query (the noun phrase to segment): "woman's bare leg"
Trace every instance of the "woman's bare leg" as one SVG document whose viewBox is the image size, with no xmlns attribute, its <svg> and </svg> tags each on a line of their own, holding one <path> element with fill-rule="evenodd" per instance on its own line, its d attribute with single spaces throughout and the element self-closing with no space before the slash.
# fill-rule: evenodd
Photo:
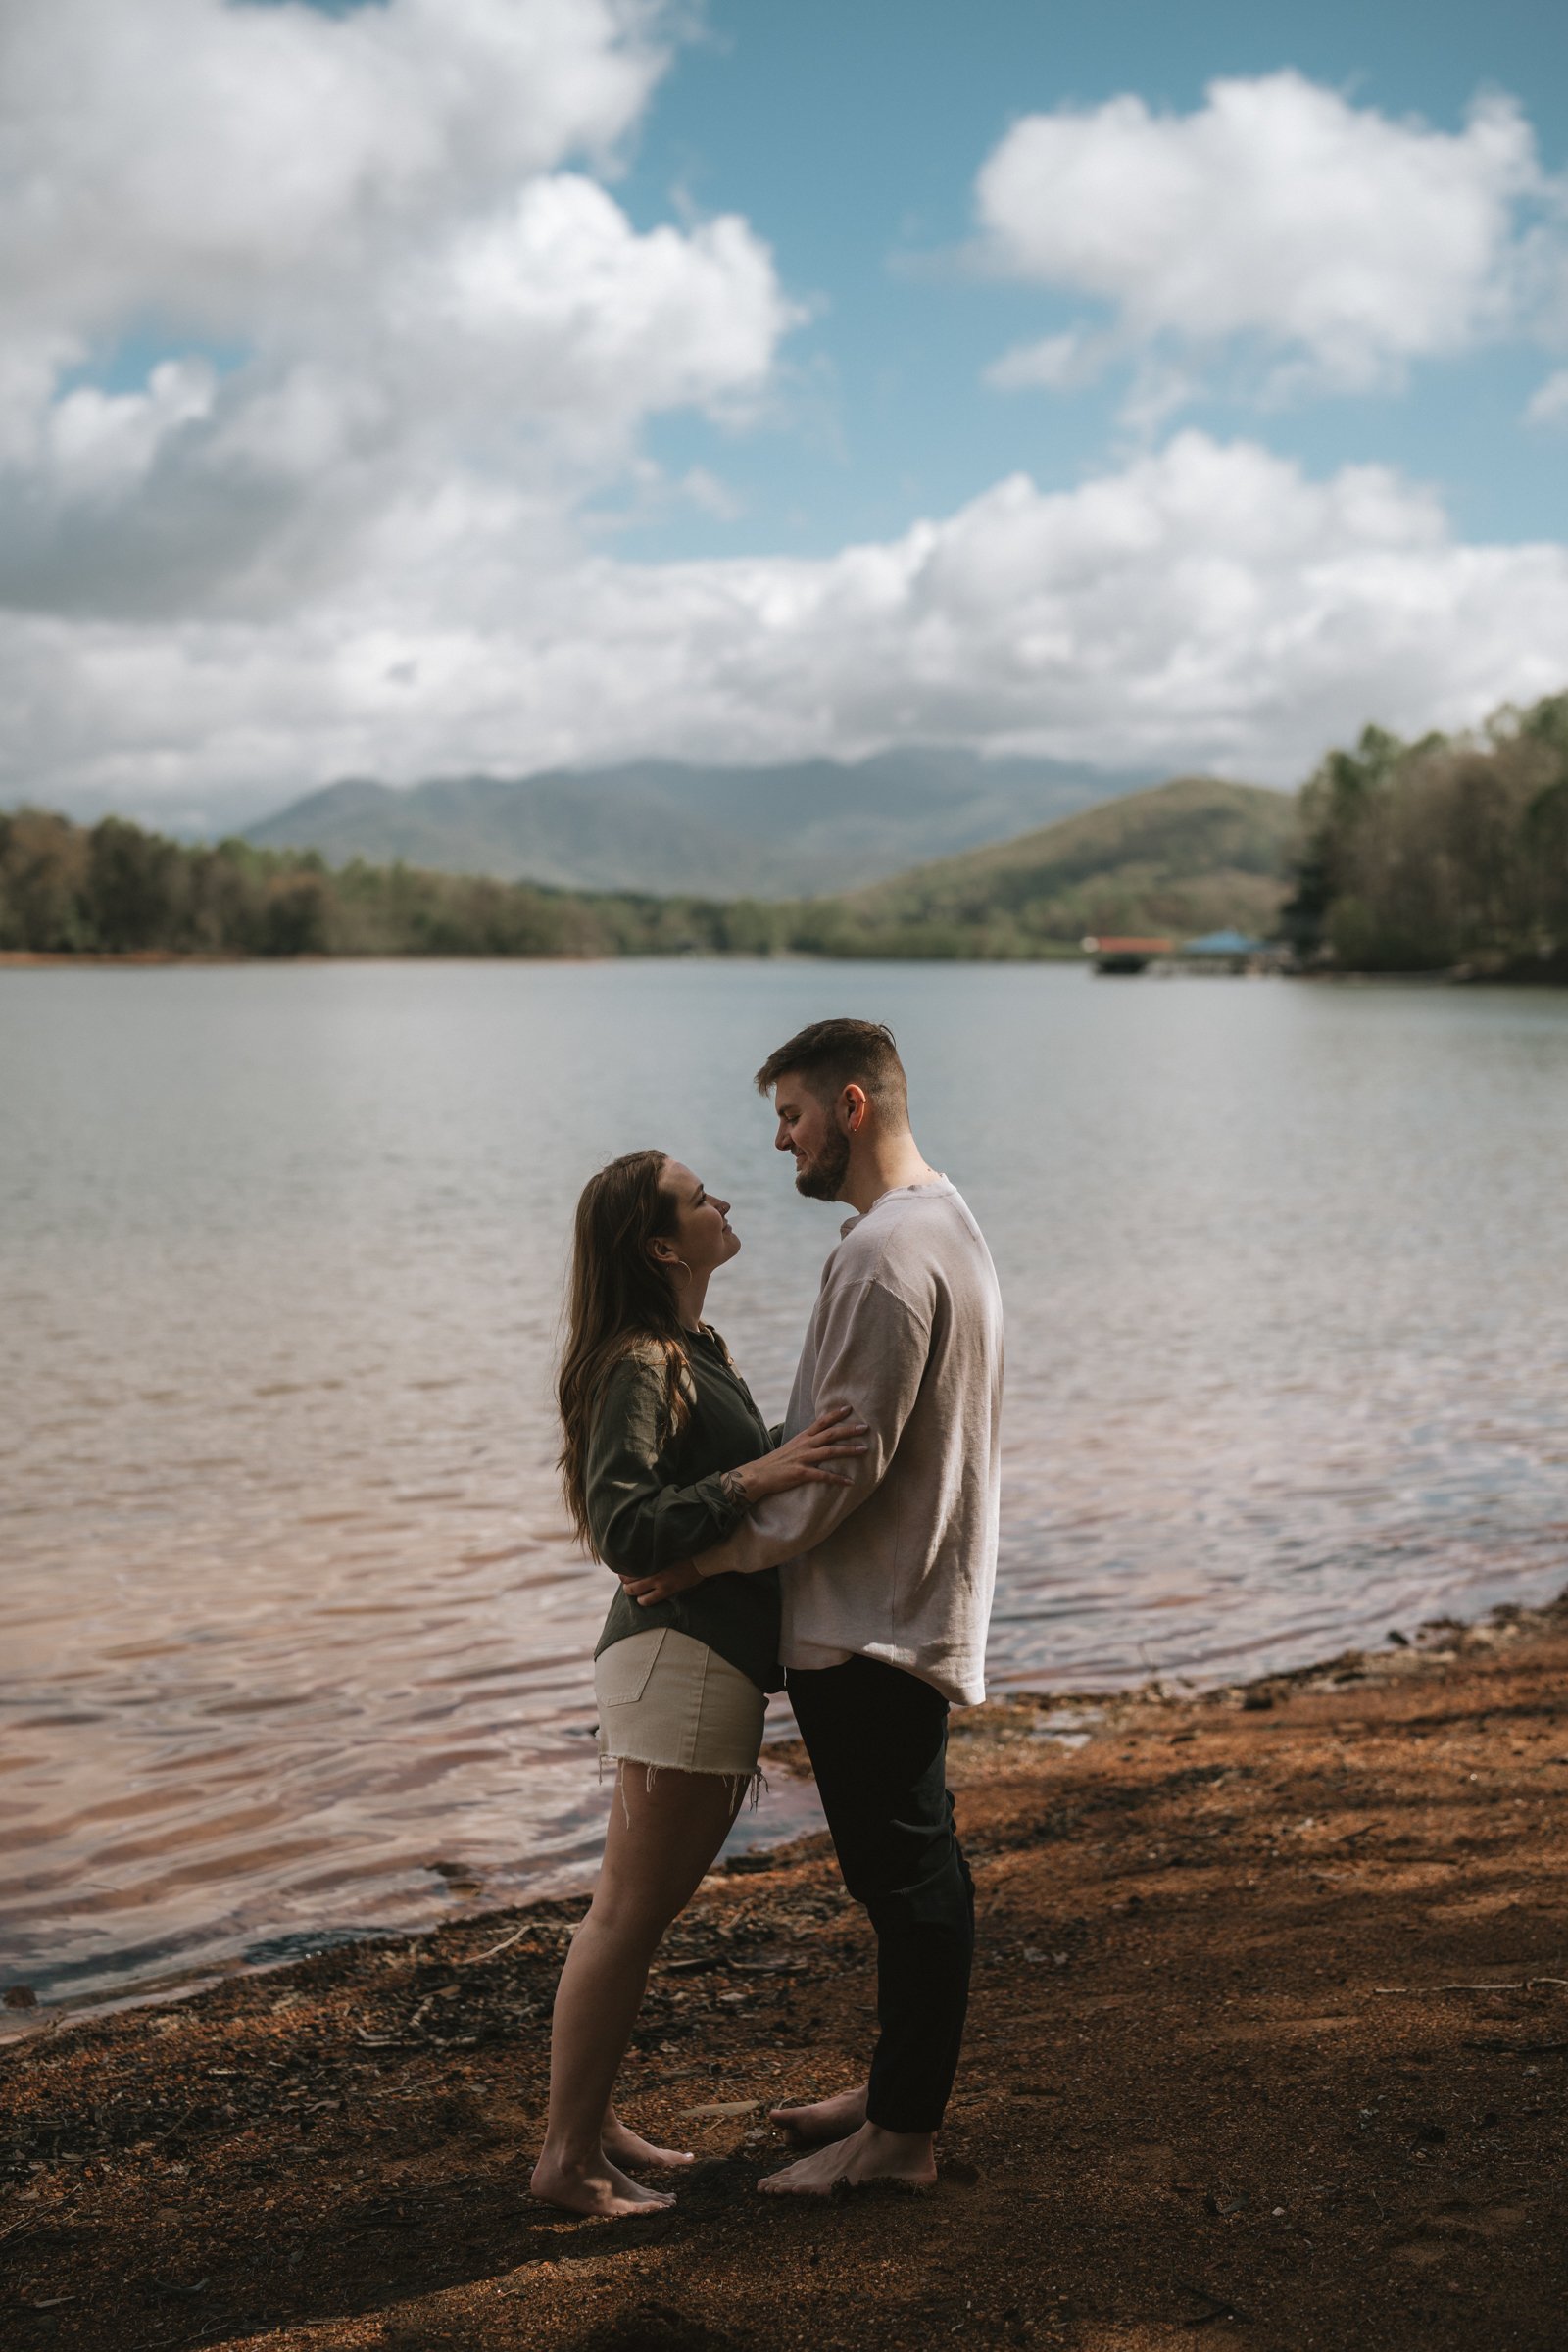
<svg viewBox="0 0 1568 2352">
<path fill-rule="evenodd" d="M 603 2148 L 604 2132 L 614 2120 L 610 2096 L 643 1997 L 649 1965 L 667 1925 L 686 1905 L 719 1850 L 738 1807 L 737 1784 L 727 1777 L 626 1765 L 617 1774 L 601 1872 L 589 1913 L 575 1932 L 558 1986 L 553 2019 L 550 2102 L 545 2141 L 531 2179 L 532 2194 L 584 2214 L 616 2215 L 665 2207 L 672 2199 L 629 2180 Z"/>
</svg>

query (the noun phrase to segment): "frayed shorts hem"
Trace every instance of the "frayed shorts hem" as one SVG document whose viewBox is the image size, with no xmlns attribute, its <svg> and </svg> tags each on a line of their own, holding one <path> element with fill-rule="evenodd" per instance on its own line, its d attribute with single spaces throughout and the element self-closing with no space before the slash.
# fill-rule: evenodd
<svg viewBox="0 0 1568 2352">
<path fill-rule="evenodd" d="M 599 1778 L 602 1785 L 611 1767 L 618 1788 L 627 1770 L 642 1770 L 646 1776 L 646 1788 L 652 1792 L 661 1774 L 674 1772 L 691 1777 L 723 1781 L 729 1787 L 732 1808 L 737 1813 L 744 1807 L 755 1809 L 768 1788 L 766 1776 L 760 1763 L 749 1772 L 730 1772 L 718 1768 L 672 1765 L 666 1761 L 626 1754 L 600 1753 Z"/>
</svg>

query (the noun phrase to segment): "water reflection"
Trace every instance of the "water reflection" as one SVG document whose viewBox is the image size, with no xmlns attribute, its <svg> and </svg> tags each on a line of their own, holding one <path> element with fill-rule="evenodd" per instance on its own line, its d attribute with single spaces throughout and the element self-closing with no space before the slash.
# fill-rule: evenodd
<svg viewBox="0 0 1568 2352">
<path fill-rule="evenodd" d="M 605 1587 L 569 1549 L 553 1487 L 548 1391 L 567 1213 L 584 1172 L 617 1149 L 665 1142 L 725 1192 L 747 1248 L 710 1302 L 766 1409 L 779 1410 L 835 1212 L 797 1200 L 748 1074 L 776 1039 L 823 1011 L 857 1009 L 892 1019 L 910 1059 L 922 1145 L 966 1192 L 992 1238 L 1010 1315 L 1004 1557 L 992 1659 L 998 1681 L 1090 1688 L 1157 1671 L 1207 1680 L 1296 1661 L 1434 1612 L 1555 1588 L 1568 1530 L 1568 1458 L 1558 1409 L 1568 1358 L 1568 1002 L 1546 995 L 1200 982 L 1096 984 L 1074 969 L 690 965 L 397 966 L 0 974 L 0 1444 L 3 1447 L 1 1950 L 6 1967 L 65 1989 L 317 1929 L 406 1922 L 579 1873 L 599 1831 L 588 1661 Z M 787 1792 L 762 1817 L 791 1828 L 804 1800 Z"/>
</svg>

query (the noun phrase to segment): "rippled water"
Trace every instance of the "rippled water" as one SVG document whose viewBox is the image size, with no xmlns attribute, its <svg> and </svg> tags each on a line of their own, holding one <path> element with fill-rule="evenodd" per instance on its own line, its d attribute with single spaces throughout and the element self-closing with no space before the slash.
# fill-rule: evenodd
<svg viewBox="0 0 1568 2352">
<path fill-rule="evenodd" d="M 1002 1577 L 992 1649 L 998 1683 L 1101 1686 L 1157 1671 L 1207 1680 L 1299 1661 L 1423 1616 L 1555 1591 L 1568 1554 L 1568 998 L 1538 994 L 1186 980 L 1096 981 L 1076 968 L 680 963 L 0 971 L 0 1970 L 67 1994 L 343 1929 L 407 1923 L 582 1873 L 603 1816 L 592 1757 L 590 1653 L 606 1600 L 605 1575 L 572 1555 L 552 1485 L 548 1384 L 569 1206 L 588 1169 L 645 1141 L 674 1150 L 730 1198 L 746 1249 L 709 1302 L 766 1409 L 777 1412 L 837 1211 L 798 1200 L 748 1074 L 801 1021 L 847 1008 L 890 1018 L 907 1053 L 923 1148 L 961 1186 L 988 1231 L 1008 1302 L 1009 1371 Z M 785 1787 L 760 1823 L 790 1829 L 808 1800 Z"/>
</svg>

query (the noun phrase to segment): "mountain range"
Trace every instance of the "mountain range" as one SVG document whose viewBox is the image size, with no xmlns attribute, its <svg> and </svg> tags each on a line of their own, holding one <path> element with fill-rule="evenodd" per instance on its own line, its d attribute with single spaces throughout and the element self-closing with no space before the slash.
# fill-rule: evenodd
<svg viewBox="0 0 1568 2352">
<path fill-rule="evenodd" d="M 959 749 L 913 746 L 847 763 L 824 759 L 784 765 L 720 767 L 647 760 L 593 771 L 551 770 L 514 779 L 475 776 L 435 779 L 403 790 L 365 780 L 345 780 L 309 795 L 249 828 L 243 838 L 260 847 L 316 850 L 331 864 L 399 862 L 439 871 L 543 883 L 573 890 L 645 892 L 788 900 L 849 892 L 983 844 L 1000 843 L 1156 781 L 1151 772 L 1108 771 L 1042 759 L 985 759 Z"/>
<path fill-rule="evenodd" d="M 1192 934 L 1229 927 L 1272 934 L 1300 853 L 1299 802 L 1281 792 L 1192 776 L 1109 800 L 1010 839 L 932 861 L 861 889 L 793 900 L 720 896 L 708 874 L 689 875 L 685 891 L 588 891 L 358 859 L 333 871 L 314 851 L 258 850 L 238 841 L 186 847 L 121 820 L 88 828 L 37 808 L 0 814 L 0 950 L 35 954 L 108 953 L 379 956 L 808 955 L 860 957 L 1015 958 L 1072 954 L 1085 933 Z"/>
</svg>

